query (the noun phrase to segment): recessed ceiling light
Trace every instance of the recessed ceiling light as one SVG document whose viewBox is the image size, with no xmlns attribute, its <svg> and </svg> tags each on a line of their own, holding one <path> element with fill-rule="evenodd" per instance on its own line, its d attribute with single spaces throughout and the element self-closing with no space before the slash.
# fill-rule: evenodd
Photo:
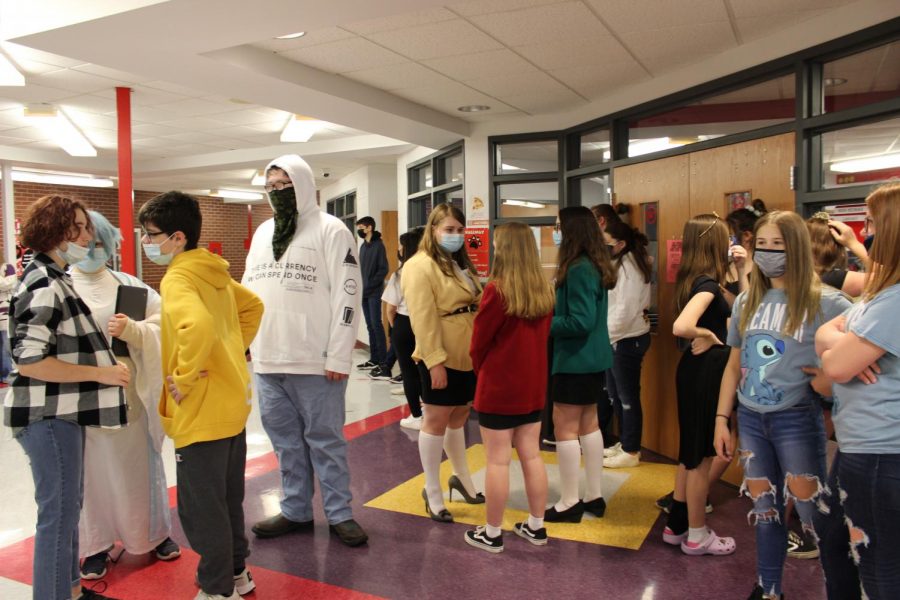
<svg viewBox="0 0 900 600">
<path fill-rule="evenodd" d="M 306 31 L 300 31 L 302 32 L 293 33 L 281 36 L 277 36 L 275 39 L 285 40 L 296 39 L 302 37 L 306 35 Z"/>
<path fill-rule="evenodd" d="M 848 80 L 845 78 L 833 77 L 835 78 L 825 78 L 823 84 L 827 86 L 833 87 L 838 86 L 845 84 Z"/>
<path fill-rule="evenodd" d="M 490 110 L 491 107 L 486 105 L 464 105 L 466 106 L 461 106 L 457 108 L 458 111 L 463 112 L 469 113 L 476 112 L 480 112 Z"/>
</svg>

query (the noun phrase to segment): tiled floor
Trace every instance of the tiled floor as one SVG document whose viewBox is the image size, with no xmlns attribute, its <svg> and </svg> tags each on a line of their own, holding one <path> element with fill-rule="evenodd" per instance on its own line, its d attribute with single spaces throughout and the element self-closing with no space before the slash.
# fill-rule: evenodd
<svg viewBox="0 0 900 600">
<path fill-rule="evenodd" d="M 362 506 L 421 473 L 415 433 L 399 428 L 397 422 L 404 413 L 404 397 L 390 395 L 388 382 L 373 382 L 359 372 L 352 377 L 347 393 L 347 424 L 355 516 L 371 535 L 368 547 L 349 549 L 330 536 L 317 496 L 315 531 L 260 541 L 251 536 L 251 564 L 259 589 L 249 599 L 338 598 L 388 597 L 393 598 L 609 598 L 642 600 L 746 598 L 754 582 L 755 548 L 752 529 L 746 523 L 747 504 L 732 488 L 719 484 L 711 491 L 716 510 L 709 525 L 738 539 L 738 551 L 730 557 L 688 557 L 661 542 L 662 519 L 657 520 L 638 551 L 555 538 L 544 548 L 534 547 L 507 533 L 505 553 L 493 556 L 467 546 L 462 540 L 467 524 L 437 524 L 412 509 L 406 513 Z M 30 544 L 35 522 L 32 482 L 24 454 L 5 429 L 0 445 L 0 460 L 4 465 L 3 509 L 0 513 L 0 573 L 30 573 Z M 189 552 L 173 563 L 161 563 L 148 557 L 125 556 L 107 575 L 108 595 L 129 600 L 156 598 L 188 600 L 197 592 L 192 583 L 197 556 Z M 248 427 L 248 461 L 245 509 L 247 524 L 277 512 L 280 482 L 270 445 L 254 409 Z M 816 561 L 788 560 L 785 572 L 785 593 L 793 600 L 824 599 L 821 571 Z M 25 600 L 31 597 L 29 585 L 0 576 L 0 599 Z M 170 484 L 175 483 L 172 445 L 163 450 Z M 468 423 L 469 445 L 480 442 L 476 424 Z M 173 512 L 174 537 L 183 544 L 184 538 Z M 512 495 L 520 493 L 515 482 Z M 618 510 L 630 510 L 625 502 Z"/>
</svg>

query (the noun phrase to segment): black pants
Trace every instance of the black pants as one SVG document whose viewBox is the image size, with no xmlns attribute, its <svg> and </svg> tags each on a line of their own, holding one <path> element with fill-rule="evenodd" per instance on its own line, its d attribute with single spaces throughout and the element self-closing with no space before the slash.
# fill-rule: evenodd
<svg viewBox="0 0 900 600">
<path fill-rule="evenodd" d="M 392 346 L 401 370 L 403 388 L 412 415 L 418 418 L 422 416 L 420 401 L 421 390 L 418 372 L 411 356 L 415 347 L 415 338 L 409 317 L 398 313 L 395 317 L 394 323 L 390 333 Z"/>
<path fill-rule="evenodd" d="M 236 436 L 209 442 L 199 442 L 176 450 L 178 514 L 184 531 L 192 549 L 200 555 L 197 574 L 201 589 L 208 594 L 230 596 L 234 588 L 234 574 L 243 571 L 249 551 L 248 541 L 244 531 L 244 516 L 242 504 L 244 497 L 244 475 L 246 459 L 246 443 L 245 430 Z"/>
</svg>

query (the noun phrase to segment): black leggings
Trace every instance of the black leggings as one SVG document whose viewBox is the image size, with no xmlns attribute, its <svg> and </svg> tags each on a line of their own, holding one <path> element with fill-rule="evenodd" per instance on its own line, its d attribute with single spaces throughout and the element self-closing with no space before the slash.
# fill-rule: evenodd
<svg viewBox="0 0 900 600">
<path fill-rule="evenodd" d="M 420 401 L 420 384 L 418 371 L 412 359 L 412 354 L 415 348 L 415 338 L 409 317 L 398 313 L 395 317 L 394 323 L 390 331 L 391 343 L 394 348 L 401 373 L 404 392 L 412 415 L 416 417 L 422 417 Z"/>
</svg>

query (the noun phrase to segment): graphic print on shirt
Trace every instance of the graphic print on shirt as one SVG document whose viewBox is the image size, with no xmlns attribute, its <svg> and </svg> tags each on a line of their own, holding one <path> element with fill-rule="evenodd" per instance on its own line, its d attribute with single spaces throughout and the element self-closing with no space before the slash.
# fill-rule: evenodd
<svg viewBox="0 0 900 600">
<path fill-rule="evenodd" d="M 783 396 L 783 392 L 766 381 L 767 370 L 780 361 L 785 351 L 785 342 L 767 334 L 755 334 L 747 336 L 742 352 L 741 363 L 742 367 L 741 392 L 747 397 L 762 405 L 775 405 L 781 403 Z"/>
</svg>

